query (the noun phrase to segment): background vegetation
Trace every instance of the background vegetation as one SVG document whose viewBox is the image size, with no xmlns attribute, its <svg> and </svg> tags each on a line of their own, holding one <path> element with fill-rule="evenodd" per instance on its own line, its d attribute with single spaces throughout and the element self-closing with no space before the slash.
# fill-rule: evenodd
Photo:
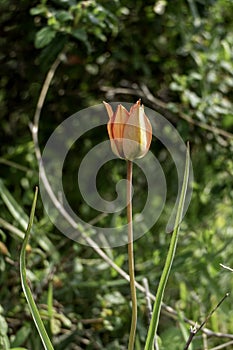
<svg viewBox="0 0 233 350">
<path fill-rule="evenodd" d="M 233 267 L 232 247 L 233 233 L 232 198 L 233 160 L 232 156 L 233 144 L 233 2 L 229 0 L 177 0 L 171 1 L 115 0 L 111 1 L 43 0 L 0 0 L 0 44 L 1 48 L 0 99 L 1 142 L 0 173 L 0 349 L 19 347 L 36 350 L 43 348 L 31 318 L 21 287 L 19 275 L 19 254 L 35 187 L 38 183 L 38 166 L 29 125 L 33 120 L 39 95 L 47 73 L 60 53 L 58 65 L 42 110 L 39 133 L 39 141 L 41 150 L 55 127 L 76 111 L 102 102 L 102 100 L 135 102 L 140 96 L 144 104 L 162 113 L 178 130 L 185 141 L 190 141 L 195 180 L 191 205 L 183 223 L 178 249 L 164 302 L 178 312 L 178 317 L 163 311 L 159 329 L 161 349 L 183 349 L 190 327 L 182 321 L 184 316 L 199 323 L 233 285 L 233 273 L 222 268 L 219 263 Z M 28 275 L 33 286 L 34 295 L 56 350 L 69 349 L 126 349 L 130 323 L 129 284 L 90 248 L 68 240 L 52 225 L 40 201 L 37 206 L 34 230 L 28 249 Z M 147 276 L 151 292 L 155 293 L 168 247 L 169 237 L 164 231 L 166 212 L 149 233 L 135 243 L 136 273 L 139 282 Z M 70 202 L 87 221 L 98 215 L 84 204 L 75 184 L 77 165 L 88 150 L 97 142 L 107 137 L 105 127 L 97 133 L 88 134 L 79 148 L 71 151 L 66 163 L 64 186 Z M 230 296 L 208 322 L 207 327 L 214 332 L 212 336 L 199 334 L 193 342 L 192 349 L 219 349 L 218 345 L 228 343 L 233 337 L 232 308 L 232 296 Z M 120 160 L 105 165 L 103 172 L 105 176 L 98 180 L 102 195 L 113 195 L 114 184 L 125 174 L 124 163 Z M 160 143 L 154 140 L 152 147 L 165 171 L 169 190 L 167 209 L 174 194 L 174 168 L 169 155 Z M 147 317 L 145 295 L 138 291 L 139 307 L 137 349 L 143 348 L 147 327 Z M 126 247 L 106 251 L 108 256 L 127 271 Z M 135 187 L 142 189 L 146 184 L 135 177 Z M 102 218 L 100 223 L 106 226 L 108 218 Z M 135 212 L 141 204 L 135 199 Z"/>
</svg>

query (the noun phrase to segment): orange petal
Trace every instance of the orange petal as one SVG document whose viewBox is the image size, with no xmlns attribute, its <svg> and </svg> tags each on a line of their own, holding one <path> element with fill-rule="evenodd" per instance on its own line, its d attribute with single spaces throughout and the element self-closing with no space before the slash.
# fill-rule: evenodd
<svg viewBox="0 0 233 350">
<path fill-rule="evenodd" d="M 129 113 L 121 104 L 119 105 L 118 105 L 117 109 L 113 117 L 112 124 L 112 134 L 114 139 L 122 139 L 124 127 L 129 117 Z"/>
<path fill-rule="evenodd" d="M 108 114 L 110 121 L 113 116 L 113 111 L 111 105 L 107 103 L 104 101 L 103 102 L 104 104 Z"/>
<path fill-rule="evenodd" d="M 147 117 L 144 112 L 144 107 L 140 105 L 140 99 L 136 104 L 131 107 L 130 112 L 130 116 L 125 126 L 123 135 L 124 139 L 123 142 L 123 148 L 126 158 L 132 160 L 136 158 L 140 158 L 144 156 L 148 152 L 151 141 L 152 135 L 152 128 L 148 118 Z"/>
<path fill-rule="evenodd" d="M 117 109 L 115 113 L 113 113 L 112 108 L 108 103 L 104 102 L 103 102 L 105 106 L 109 116 L 109 121 L 107 125 L 107 128 L 109 136 L 111 143 L 111 147 L 114 154 L 121 158 L 124 158 L 122 143 L 122 136 L 125 123 L 129 117 L 129 113 L 127 111 L 122 105 L 118 105 Z"/>
</svg>

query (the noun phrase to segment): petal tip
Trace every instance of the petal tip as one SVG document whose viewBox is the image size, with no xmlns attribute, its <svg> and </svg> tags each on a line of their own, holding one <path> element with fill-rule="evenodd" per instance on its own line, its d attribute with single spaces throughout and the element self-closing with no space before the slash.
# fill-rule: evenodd
<svg viewBox="0 0 233 350">
<path fill-rule="evenodd" d="M 103 102 L 103 103 L 107 111 L 109 118 L 111 119 L 113 115 L 113 111 L 111 105 L 108 103 L 104 101 Z"/>
</svg>

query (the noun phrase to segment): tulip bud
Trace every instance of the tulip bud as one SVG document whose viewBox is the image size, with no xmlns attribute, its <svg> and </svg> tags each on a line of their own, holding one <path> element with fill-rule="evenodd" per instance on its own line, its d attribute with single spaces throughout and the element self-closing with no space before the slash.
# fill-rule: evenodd
<svg viewBox="0 0 233 350">
<path fill-rule="evenodd" d="M 149 149 L 152 137 L 152 128 L 149 120 L 144 112 L 144 106 L 140 104 L 140 99 L 131 107 L 129 112 L 120 104 L 117 108 L 116 112 L 114 113 L 111 106 L 108 103 L 104 102 L 104 104 L 108 112 L 109 120 L 107 127 L 113 153 L 117 155 L 120 158 L 133 161 L 132 160 L 143 157 L 147 153 Z"/>
</svg>

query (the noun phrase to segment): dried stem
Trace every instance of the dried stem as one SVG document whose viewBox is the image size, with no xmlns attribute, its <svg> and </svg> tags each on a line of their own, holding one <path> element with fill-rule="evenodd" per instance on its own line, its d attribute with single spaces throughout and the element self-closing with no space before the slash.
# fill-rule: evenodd
<svg viewBox="0 0 233 350">
<path fill-rule="evenodd" d="M 233 341 L 228 341 L 230 342 L 227 342 L 218 346 L 215 347 L 209 350 L 221 350 L 231 345 L 233 345 Z"/>
<path fill-rule="evenodd" d="M 184 348 L 184 350 L 188 350 L 189 346 L 191 343 L 194 337 L 204 326 L 213 314 L 220 306 L 230 294 L 231 293 L 226 293 L 224 296 L 214 308 L 207 316 L 204 321 L 203 321 L 199 327 L 193 326 L 195 327 L 191 327 L 190 331 L 190 335 Z"/>
<path fill-rule="evenodd" d="M 135 88 L 126 88 L 122 87 L 118 88 L 114 88 L 107 86 L 101 86 L 101 90 L 106 92 L 112 97 L 119 94 L 141 96 L 145 100 L 151 103 L 153 107 L 160 112 L 173 117 L 175 113 L 171 112 L 167 103 L 159 99 L 153 95 L 145 84 L 140 84 L 142 85 Z M 233 140 L 233 134 L 222 129 L 208 124 L 197 120 L 192 119 L 190 116 L 182 112 L 181 109 L 177 111 L 178 116 L 183 119 L 187 121 L 188 123 L 203 129 L 211 132 L 214 134 L 219 135 L 227 139 Z"/>
<path fill-rule="evenodd" d="M 220 266 L 229 271 L 233 272 L 233 269 L 227 266 L 220 263 Z"/>
</svg>

